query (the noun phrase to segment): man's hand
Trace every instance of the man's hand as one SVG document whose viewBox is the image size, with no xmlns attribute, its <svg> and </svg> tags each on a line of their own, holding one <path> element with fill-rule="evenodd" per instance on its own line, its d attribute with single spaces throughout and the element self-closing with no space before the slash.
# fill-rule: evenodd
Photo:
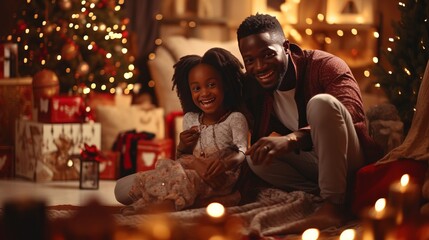
<svg viewBox="0 0 429 240">
<path fill-rule="evenodd" d="M 297 139 L 296 134 L 292 133 L 286 136 L 264 137 L 260 139 L 254 144 L 250 147 L 246 153 L 246 155 L 250 155 L 253 165 L 267 164 L 271 163 L 272 159 L 276 157 L 290 152 L 295 150 L 297 146 Z"/>
<path fill-rule="evenodd" d="M 194 148 L 198 141 L 200 134 L 198 127 L 199 126 L 194 126 L 190 128 L 190 129 L 182 131 L 179 136 L 180 140 L 179 144 L 178 145 L 178 150 L 183 153 L 192 154 Z"/>
</svg>

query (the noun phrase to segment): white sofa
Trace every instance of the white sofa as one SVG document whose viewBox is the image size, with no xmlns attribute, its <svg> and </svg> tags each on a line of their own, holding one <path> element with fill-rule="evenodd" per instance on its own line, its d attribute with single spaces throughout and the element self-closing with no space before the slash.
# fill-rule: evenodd
<svg viewBox="0 0 429 240">
<path fill-rule="evenodd" d="M 173 65 L 183 56 L 191 54 L 203 55 L 207 50 L 213 47 L 221 47 L 232 52 L 241 62 L 242 60 L 238 47 L 237 41 L 233 40 L 225 42 L 212 41 L 193 38 L 186 38 L 182 36 L 171 36 L 164 39 L 163 44 L 159 46 L 155 52 L 156 56 L 153 60 L 149 61 L 149 68 L 155 84 L 154 90 L 157 98 L 159 107 L 163 108 L 166 115 L 167 115 L 173 112 L 178 112 L 182 110 L 181 107 L 180 102 L 175 91 L 172 90 L 172 82 L 171 80 L 174 72 Z"/>
</svg>

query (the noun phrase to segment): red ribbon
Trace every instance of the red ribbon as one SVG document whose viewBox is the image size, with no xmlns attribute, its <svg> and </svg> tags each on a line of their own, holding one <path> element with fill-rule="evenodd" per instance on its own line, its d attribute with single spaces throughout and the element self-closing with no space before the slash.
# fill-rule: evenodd
<svg viewBox="0 0 429 240">
<path fill-rule="evenodd" d="M 81 155 L 82 159 L 92 161 L 96 161 L 101 162 L 103 159 L 103 155 L 102 157 L 101 153 L 95 145 L 91 145 L 91 146 L 85 143 L 84 145 L 84 149 L 82 150 Z"/>
</svg>

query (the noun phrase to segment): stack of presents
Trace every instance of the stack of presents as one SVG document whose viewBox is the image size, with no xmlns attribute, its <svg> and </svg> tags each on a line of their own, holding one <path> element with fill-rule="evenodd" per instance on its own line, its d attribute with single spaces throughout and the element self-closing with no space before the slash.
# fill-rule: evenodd
<svg viewBox="0 0 429 240">
<path fill-rule="evenodd" d="M 73 95 L 64 95 L 59 93 L 59 82 L 55 74 L 48 70 L 43 70 L 31 77 L 22 78 L 0 76 L 0 117 L 1 121 L 0 130 L 0 179 L 23 178 L 35 181 L 78 180 L 81 176 L 81 163 L 88 154 L 81 154 L 89 151 L 95 153 L 96 157 L 91 159 L 98 161 L 99 170 L 98 179 L 114 180 L 135 172 L 153 169 L 157 160 L 162 157 L 170 158 L 174 157 L 174 140 L 166 134 L 166 120 L 163 109 L 155 107 L 144 107 L 139 105 L 119 106 L 115 95 L 97 93 Z M 125 117 L 133 121 L 137 124 L 132 124 L 122 121 L 120 117 Z M 120 127 L 110 125 L 111 121 L 117 121 Z"/>
</svg>

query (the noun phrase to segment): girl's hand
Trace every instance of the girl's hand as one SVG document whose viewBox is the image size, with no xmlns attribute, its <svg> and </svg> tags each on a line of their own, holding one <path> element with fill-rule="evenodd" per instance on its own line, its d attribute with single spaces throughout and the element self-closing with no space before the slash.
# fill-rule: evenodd
<svg viewBox="0 0 429 240">
<path fill-rule="evenodd" d="M 207 184 L 214 189 L 220 188 L 224 185 L 225 177 L 221 174 L 225 171 L 218 172 L 220 171 L 215 169 L 220 169 L 219 165 L 218 167 L 216 163 L 217 162 L 219 162 L 219 159 L 213 158 L 205 158 L 203 159 L 195 158 L 195 162 L 194 160 L 191 168 L 195 170 L 206 184 Z M 206 173 L 211 172 L 208 174 Z M 213 170 L 208 170 L 211 169 Z"/>
<path fill-rule="evenodd" d="M 220 174 L 225 172 L 228 168 L 224 161 L 220 159 L 212 159 L 212 160 L 208 165 L 204 175 L 205 178 L 210 179 L 211 179 L 219 175 Z"/>
<path fill-rule="evenodd" d="M 225 171 L 227 170 L 227 166 L 222 162 L 222 160 L 215 158 L 211 158 L 207 165 L 206 166 L 206 170 L 203 179 L 206 183 L 214 189 L 217 189 L 222 187 L 225 183 L 226 178 L 225 177 Z"/>
<path fill-rule="evenodd" d="M 198 141 L 200 134 L 198 127 L 199 126 L 194 126 L 189 129 L 182 131 L 179 136 L 180 140 L 178 146 L 178 150 L 183 153 L 193 154 L 192 153 L 194 148 Z"/>
</svg>

